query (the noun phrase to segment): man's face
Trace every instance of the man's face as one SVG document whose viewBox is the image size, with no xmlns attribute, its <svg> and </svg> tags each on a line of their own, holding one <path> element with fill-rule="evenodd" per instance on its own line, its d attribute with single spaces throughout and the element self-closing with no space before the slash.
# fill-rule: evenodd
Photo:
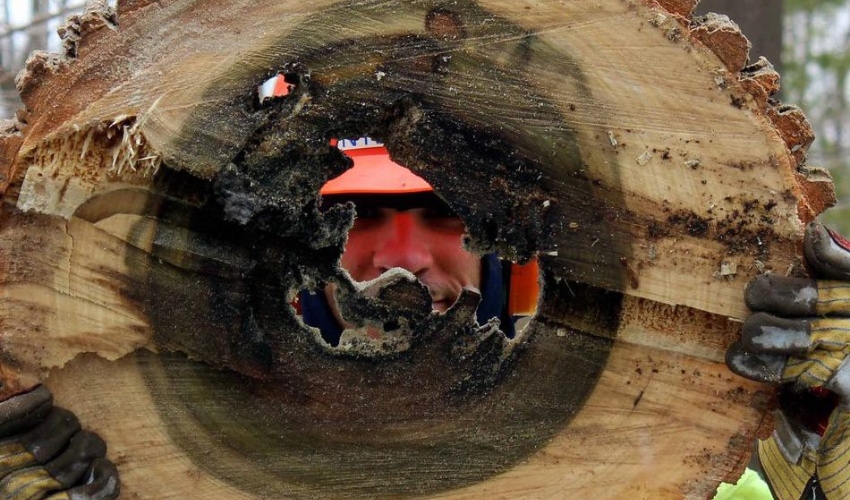
<svg viewBox="0 0 850 500">
<path fill-rule="evenodd" d="M 481 260 L 479 256 L 463 249 L 460 241 L 465 230 L 463 221 L 435 198 L 432 204 L 409 207 L 382 203 L 379 199 L 363 202 L 356 202 L 357 216 L 341 259 L 341 264 L 356 281 L 372 280 L 391 268 L 398 267 L 408 270 L 429 288 L 432 299 L 432 309 L 443 312 L 455 302 L 464 287 L 471 286 L 480 289 Z"/>
</svg>

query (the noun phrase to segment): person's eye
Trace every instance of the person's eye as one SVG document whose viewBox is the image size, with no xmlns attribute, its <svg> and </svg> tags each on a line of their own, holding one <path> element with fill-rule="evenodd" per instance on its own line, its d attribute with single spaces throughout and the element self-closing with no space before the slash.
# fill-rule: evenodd
<svg viewBox="0 0 850 500">
<path fill-rule="evenodd" d="M 424 217 L 430 219 L 455 219 L 460 220 L 458 216 L 446 205 L 437 205 L 435 206 L 427 207 L 424 211 Z"/>
<path fill-rule="evenodd" d="M 447 207 L 435 207 L 428 208 L 423 212 L 422 216 L 429 226 L 435 228 L 445 231 L 458 232 L 462 232 L 466 229 L 463 220 Z"/>
<path fill-rule="evenodd" d="M 356 210 L 356 215 L 357 219 L 371 220 L 375 220 L 381 218 L 383 214 L 380 208 L 373 206 L 364 204 L 360 204 L 355 206 Z"/>
</svg>

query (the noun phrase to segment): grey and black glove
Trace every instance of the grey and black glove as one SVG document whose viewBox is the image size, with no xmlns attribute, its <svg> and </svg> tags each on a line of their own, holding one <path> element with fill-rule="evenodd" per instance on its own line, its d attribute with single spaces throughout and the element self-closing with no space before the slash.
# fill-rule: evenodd
<svg viewBox="0 0 850 500">
<path fill-rule="evenodd" d="M 111 500 L 119 495 L 119 484 L 117 468 L 105 457 L 106 445 L 97 434 L 81 429 L 79 421 L 72 412 L 53 406 L 52 394 L 46 387 L 40 386 L 30 392 L 14 396 L 0 403 L 0 499 L 5 500 Z"/>
<path fill-rule="evenodd" d="M 759 443 L 759 459 L 778 500 L 796 500 L 813 498 L 850 499 L 850 360 L 850 242 L 816 222 L 806 228 L 804 249 L 807 260 L 817 280 L 770 275 L 761 275 L 750 283 L 746 292 L 747 305 L 756 312 L 744 322 L 742 340 L 727 351 L 727 364 L 735 373 L 751 379 L 780 385 L 780 407 L 776 414 L 775 430 L 770 438 Z"/>
</svg>

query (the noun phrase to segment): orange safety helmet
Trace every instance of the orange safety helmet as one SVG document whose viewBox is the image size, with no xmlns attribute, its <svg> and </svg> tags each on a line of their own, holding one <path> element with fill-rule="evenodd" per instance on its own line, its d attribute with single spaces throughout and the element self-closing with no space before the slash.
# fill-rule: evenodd
<svg viewBox="0 0 850 500">
<path fill-rule="evenodd" d="M 395 195 L 434 192 L 433 187 L 425 180 L 406 168 L 394 162 L 383 144 L 368 137 L 355 139 L 343 139 L 336 141 L 334 145 L 353 161 L 353 166 L 338 177 L 328 180 L 319 191 L 322 196 L 370 194 L 375 195 Z M 511 316 L 530 316 L 536 312 L 539 293 L 539 270 L 538 263 L 535 259 L 524 265 L 512 263 L 509 286 L 508 311 Z M 285 82 L 283 75 L 279 74 L 265 82 L 259 89 L 260 99 L 287 96 L 291 90 L 291 86 Z"/>
<path fill-rule="evenodd" d="M 353 167 L 339 176 L 330 180 L 321 188 L 320 192 L 323 196 L 345 194 L 351 195 L 360 194 L 407 194 L 433 192 L 433 188 L 429 183 L 406 168 L 392 161 L 387 150 L 382 143 L 375 141 L 368 137 L 356 139 L 343 139 L 336 142 L 336 146 L 353 160 Z"/>
</svg>

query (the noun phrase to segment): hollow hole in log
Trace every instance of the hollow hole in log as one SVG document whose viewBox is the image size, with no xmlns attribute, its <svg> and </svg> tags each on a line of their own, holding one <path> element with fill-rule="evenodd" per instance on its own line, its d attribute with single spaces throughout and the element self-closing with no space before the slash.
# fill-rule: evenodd
<svg viewBox="0 0 850 500">
<path fill-rule="evenodd" d="M 375 154 L 355 156 L 353 168 L 327 184 L 321 190 L 326 194 L 321 203 L 325 207 L 346 203 L 353 205 L 356 215 L 341 257 L 341 265 L 353 282 L 334 286 L 324 294 L 338 323 L 347 326 L 342 333 L 364 336 L 376 340 L 386 335 L 402 336 L 405 347 L 417 333 L 411 326 L 425 319 L 416 317 L 426 312 L 440 316 L 463 309 L 475 308 L 475 314 L 468 314 L 480 328 L 492 320 L 498 320 L 502 334 L 509 338 L 515 337 L 518 327 L 525 327 L 536 311 L 539 290 L 536 261 L 524 266 L 499 258 L 495 251 L 484 256 L 468 250 L 462 242 L 469 237 L 464 220 L 455 213 L 428 183 L 405 168 L 391 161 L 385 149 L 380 146 L 372 149 Z M 381 323 L 365 317 L 357 308 L 369 308 L 358 295 L 380 302 L 379 308 L 388 308 L 389 315 L 400 314 Z M 334 346 L 340 345 L 341 338 L 323 331 L 324 339 Z M 378 176 L 370 180 L 363 170 L 374 168 Z M 357 185 L 360 176 L 373 184 Z M 405 189 L 420 189 L 424 191 L 398 193 Z M 364 157 L 378 163 L 369 167 Z M 356 195 L 345 192 L 352 189 L 359 191 Z M 461 300 L 462 292 L 472 296 Z M 312 326 L 323 325 L 313 319 Z"/>
<path fill-rule="evenodd" d="M 538 292 L 537 265 L 521 266 L 500 258 L 493 248 L 485 253 L 473 251 L 466 221 L 428 181 L 391 159 L 389 149 L 414 149 L 406 138 L 413 126 L 408 116 L 417 112 L 416 102 L 391 100 L 389 105 L 334 103 L 335 95 L 322 95 L 330 104 L 318 107 L 327 116 L 309 119 L 310 110 L 293 120 L 275 118 L 263 134 L 274 136 L 275 127 L 294 133 L 301 141 L 312 144 L 328 143 L 351 168 L 331 178 L 319 188 L 320 213 L 355 213 L 341 256 L 342 274 L 314 277 L 316 288 L 309 294 L 299 293 L 302 323 L 318 329 L 328 345 L 361 356 L 394 356 L 408 348 L 422 332 L 436 329 L 432 316 L 463 316 L 465 321 L 441 318 L 436 321 L 458 328 L 464 322 L 484 329 L 500 325 L 502 336 L 515 338 L 515 322 L 523 328 L 535 312 Z M 299 93 L 308 92 L 321 95 L 325 91 L 309 86 L 309 69 L 294 62 L 259 87 L 260 102 L 276 99 L 284 109 L 300 99 Z M 485 234 L 499 234 L 498 222 L 477 216 L 486 221 Z M 386 146 L 369 135 L 392 142 Z M 249 152 L 239 160 L 243 163 L 249 161 Z M 467 200 L 459 205 L 472 206 Z M 311 102 L 321 100 L 311 95 Z M 487 326 L 494 318 L 497 323 Z"/>
</svg>

